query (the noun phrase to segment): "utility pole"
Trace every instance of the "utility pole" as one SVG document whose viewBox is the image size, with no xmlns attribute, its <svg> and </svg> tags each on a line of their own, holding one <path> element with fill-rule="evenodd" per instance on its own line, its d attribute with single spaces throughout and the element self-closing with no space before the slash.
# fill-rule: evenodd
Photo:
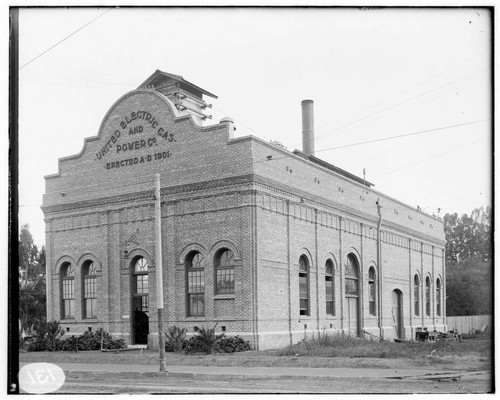
<svg viewBox="0 0 500 400">
<path fill-rule="evenodd" d="M 381 242 L 382 240 L 381 236 L 382 216 L 382 207 L 380 203 L 380 198 L 376 200 L 377 211 L 379 218 L 377 226 L 377 256 L 378 272 L 377 276 L 378 280 L 378 314 L 380 334 L 380 338 L 384 339 L 383 321 L 384 323 L 382 312 L 383 308 L 382 304 L 383 286 L 383 273 L 382 246 Z"/>
<path fill-rule="evenodd" d="M 155 254 L 156 262 L 156 286 L 157 298 L 158 320 L 159 357 L 160 372 L 166 372 L 165 361 L 164 323 L 163 283 L 162 256 L 161 224 L 161 207 L 160 184 L 160 174 L 156 172 L 155 179 L 155 238 L 156 244 L 155 246 L 156 250 Z"/>
</svg>

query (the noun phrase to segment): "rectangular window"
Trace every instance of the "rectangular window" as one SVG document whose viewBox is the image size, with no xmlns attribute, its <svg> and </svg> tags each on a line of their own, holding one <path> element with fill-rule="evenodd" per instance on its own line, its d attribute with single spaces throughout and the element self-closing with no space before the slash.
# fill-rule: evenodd
<svg viewBox="0 0 500 400">
<path fill-rule="evenodd" d="M 376 315 L 375 295 L 375 284 L 372 280 L 370 283 L 369 281 L 369 311 L 370 315 Z"/>
<path fill-rule="evenodd" d="M 326 301 L 326 314 L 329 315 L 335 315 L 334 304 L 333 284 L 333 280 L 332 276 L 326 276 L 325 279 Z"/>
<path fill-rule="evenodd" d="M 63 318 L 74 318 L 74 279 L 67 279 L 63 281 Z"/>
<path fill-rule="evenodd" d="M 148 277 L 147 273 L 142 275 L 136 275 L 136 293 L 139 294 L 147 294 L 148 292 Z"/>
<path fill-rule="evenodd" d="M 190 294 L 189 297 L 189 308 L 190 316 L 203 316 L 204 314 L 204 294 Z"/>
<path fill-rule="evenodd" d="M 415 285 L 414 288 L 414 312 L 416 316 L 419 316 L 420 311 L 419 298 L 419 286 Z"/>
<path fill-rule="evenodd" d="M 204 316 L 204 275 L 202 269 L 197 271 L 188 271 L 188 310 L 189 316 Z"/>
<path fill-rule="evenodd" d="M 428 286 L 426 286 L 426 315 L 429 316 L 431 315 L 431 311 L 430 294 L 430 287 Z"/>
<path fill-rule="evenodd" d="M 97 309 L 96 286 L 96 278 L 84 278 L 84 318 L 95 318 L 97 314 Z"/>
<path fill-rule="evenodd" d="M 300 305 L 299 303 L 300 311 L 300 315 L 309 315 L 309 311 L 308 290 L 308 278 L 306 273 L 299 273 L 299 291 Z"/>
<path fill-rule="evenodd" d="M 216 294 L 232 294 L 235 292 L 234 287 L 235 289 L 234 280 L 234 268 L 218 268 L 216 271 Z"/>
<path fill-rule="evenodd" d="M 66 299 L 68 300 L 63 300 L 64 306 L 64 318 L 74 318 L 74 299 Z"/>
<path fill-rule="evenodd" d="M 436 294 L 436 310 L 437 316 L 441 316 L 441 285 L 439 280 L 437 281 Z"/>
</svg>

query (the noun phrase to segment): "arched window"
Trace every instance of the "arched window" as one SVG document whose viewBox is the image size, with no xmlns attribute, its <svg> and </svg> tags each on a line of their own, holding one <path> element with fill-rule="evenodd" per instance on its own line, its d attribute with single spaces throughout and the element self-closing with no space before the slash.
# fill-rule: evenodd
<svg viewBox="0 0 500 400">
<path fill-rule="evenodd" d="M 419 316 L 420 314 L 420 282 L 418 274 L 415 274 L 414 279 L 414 310 L 415 316 Z"/>
<path fill-rule="evenodd" d="M 69 263 L 65 263 L 61 268 L 61 272 L 62 296 L 61 298 L 62 302 L 62 318 L 65 319 L 74 318 L 74 270 L 73 266 Z"/>
<path fill-rule="evenodd" d="M 429 277 L 426 277 L 425 286 L 425 292 L 426 312 L 426 316 L 430 316 L 431 314 L 431 310 L 430 291 L 430 286 L 431 286 Z"/>
<path fill-rule="evenodd" d="M 441 282 L 439 278 L 438 278 L 436 282 L 436 312 L 438 316 L 441 316 Z"/>
<path fill-rule="evenodd" d="M 83 266 L 82 272 L 83 280 L 83 314 L 84 318 L 97 318 L 97 304 L 96 281 L 96 267 L 93 261 L 87 261 Z"/>
<path fill-rule="evenodd" d="M 234 277 L 234 256 L 232 251 L 225 249 L 219 252 L 216 258 L 215 269 L 216 278 L 215 276 L 216 287 L 215 294 L 234 294 L 235 290 Z"/>
<path fill-rule="evenodd" d="M 149 308 L 148 293 L 148 264 L 147 260 L 143 257 L 138 257 L 134 264 L 133 276 L 134 278 L 134 297 L 136 300 L 135 304 L 138 309 L 143 312 L 147 313 Z"/>
<path fill-rule="evenodd" d="M 326 310 L 326 315 L 335 315 L 334 291 L 334 264 L 332 260 L 328 259 L 325 265 L 325 288 Z"/>
<path fill-rule="evenodd" d="M 358 267 L 357 262 L 353 255 L 349 254 L 347 258 L 346 270 L 345 271 L 345 294 L 348 296 L 358 296 Z"/>
<path fill-rule="evenodd" d="M 309 307 L 309 265 L 307 257 L 303 255 L 299 258 L 299 311 L 300 315 L 309 315 L 310 308 Z"/>
<path fill-rule="evenodd" d="M 187 298 L 188 316 L 203 316 L 205 308 L 204 293 L 204 258 L 202 254 L 198 252 L 191 252 L 186 259 L 187 279 Z"/>
<path fill-rule="evenodd" d="M 374 267 L 370 267 L 368 276 L 369 298 L 369 314 L 375 316 L 376 314 L 376 288 L 375 273 L 375 269 Z"/>
</svg>

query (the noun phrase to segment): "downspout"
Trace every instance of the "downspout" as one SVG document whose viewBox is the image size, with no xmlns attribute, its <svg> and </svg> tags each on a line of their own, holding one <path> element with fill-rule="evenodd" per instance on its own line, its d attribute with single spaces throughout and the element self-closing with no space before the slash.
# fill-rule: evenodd
<svg viewBox="0 0 500 400">
<path fill-rule="evenodd" d="M 380 336 L 383 340 L 384 336 L 383 326 L 382 309 L 382 295 L 383 291 L 382 290 L 382 257 L 381 250 L 382 252 L 381 245 L 381 231 L 382 219 L 381 206 L 379 203 L 379 197 L 376 202 L 379 219 L 377 226 L 377 256 L 378 272 L 377 276 L 378 282 L 378 308 L 379 322 Z"/>
<path fill-rule="evenodd" d="M 318 209 L 316 208 L 314 209 L 315 215 L 315 257 L 316 269 L 315 267 L 316 275 L 316 311 L 317 309 L 316 316 L 316 329 L 319 336 L 320 328 L 320 313 L 319 308 L 320 310 L 319 297 L 319 267 L 318 244 Z"/>
<path fill-rule="evenodd" d="M 287 212 L 287 264 L 288 294 L 287 292 L 288 298 L 288 325 L 289 341 L 290 347 L 293 343 L 292 324 L 292 319 L 291 298 L 292 294 L 291 293 L 291 273 L 292 265 L 291 254 L 290 231 L 290 200 L 286 200 Z"/>
<path fill-rule="evenodd" d="M 345 297 L 345 283 L 344 279 L 345 275 L 345 268 L 342 264 L 343 257 L 342 246 L 342 218 L 343 217 L 339 216 L 339 259 L 341 263 L 340 274 L 340 303 L 341 321 L 340 319 L 341 327 L 341 331 L 344 336 L 344 308 L 345 310 L 344 304 L 346 300 Z"/>
</svg>

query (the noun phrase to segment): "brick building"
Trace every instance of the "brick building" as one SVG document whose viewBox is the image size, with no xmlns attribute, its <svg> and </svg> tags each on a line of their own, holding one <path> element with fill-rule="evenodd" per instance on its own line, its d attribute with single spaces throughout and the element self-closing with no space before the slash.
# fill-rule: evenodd
<svg viewBox="0 0 500 400">
<path fill-rule="evenodd" d="M 214 326 L 230 335 L 242 335 L 258 349 L 282 347 L 317 333 L 347 333 L 360 336 L 367 333 L 384 338 L 414 338 L 417 327 L 445 330 L 445 297 L 444 234 L 442 221 L 374 190 L 372 184 L 315 157 L 311 100 L 303 100 L 303 150 L 290 152 L 281 146 L 252 136 L 234 138 L 234 123 L 228 117 L 215 124 L 205 125 L 206 111 L 210 106 L 203 98 L 216 96 L 178 76 L 157 71 L 138 88 L 124 95 L 107 111 L 96 137 L 86 138 L 80 154 L 59 159 L 59 173 L 47 176 L 43 207 L 46 224 L 48 318 L 58 320 L 71 335 L 102 328 L 130 344 L 157 344 L 154 206 L 154 174 L 161 175 L 161 202 L 163 283 L 166 327 L 174 325 L 193 331 L 198 327 Z"/>
</svg>

